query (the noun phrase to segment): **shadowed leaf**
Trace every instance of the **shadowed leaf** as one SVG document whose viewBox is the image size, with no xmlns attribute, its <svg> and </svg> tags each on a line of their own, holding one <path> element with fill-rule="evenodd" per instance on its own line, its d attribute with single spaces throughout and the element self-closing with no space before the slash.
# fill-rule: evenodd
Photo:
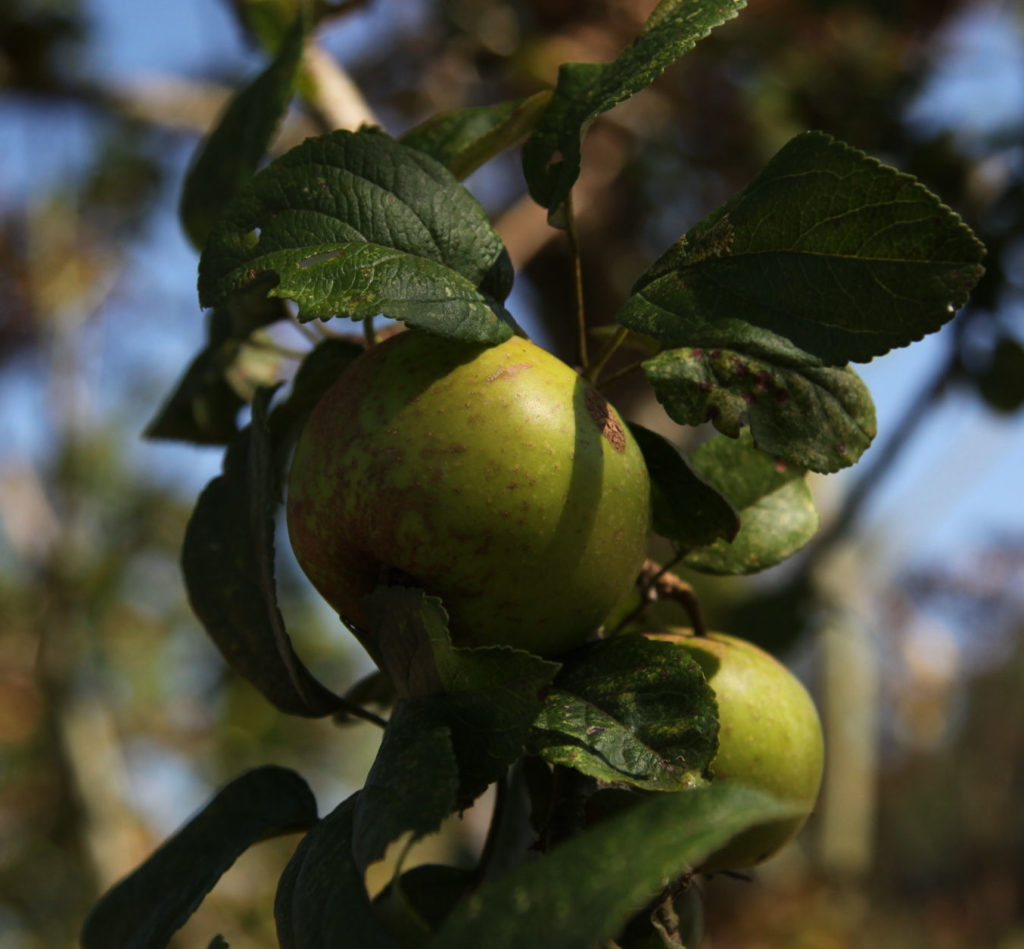
<svg viewBox="0 0 1024 949">
<path fill-rule="evenodd" d="M 745 0 L 662 0 L 649 17 L 641 33 L 610 63 L 569 63 L 561 66 L 553 98 L 538 122 L 538 127 L 524 147 L 523 166 L 531 196 L 548 211 L 553 222 L 559 220 L 559 212 L 579 174 L 582 139 L 588 125 L 599 115 L 648 86 L 670 65 L 688 52 L 713 29 L 732 18 L 745 6 Z"/>
<path fill-rule="evenodd" d="M 720 539 L 729 540 L 734 537 L 740 525 L 737 513 L 727 498 L 695 470 L 674 444 L 654 432 L 632 423 L 629 427 L 643 454 L 652 485 L 653 526 L 655 531 L 683 548 L 704 546 Z"/>
<path fill-rule="evenodd" d="M 916 180 L 822 133 L 810 132 L 794 137 L 745 189 L 690 231 L 645 274 L 618 316 L 623 325 L 673 346 L 731 349 L 754 356 L 767 350 L 780 352 L 788 346 L 790 363 L 830 366 L 866 361 L 936 331 L 952 318 L 982 274 L 984 248 L 960 218 Z"/>
<path fill-rule="evenodd" d="M 144 864 L 115 886 L 101 899 L 84 923 L 81 940 L 83 949 L 156 949 L 166 945 L 224 873 L 245 850 L 258 841 L 312 827 L 317 819 L 315 800 L 306 783 L 296 773 L 273 765 L 250 771 L 228 784 L 194 817 L 162 845 Z"/>
<path fill-rule="evenodd" d="M 419 837 L 437 828 L 452 811 L 467 806 L 521 756 L 531 725 L 542 705 L 542 694 L 560 667 L 531 654 L 507 647 L 460 648 L 452 646 L 440 601 L 410 587 L 381 587 L 365 599 L 372 623 L 371 638 L 378 648 L 379 661 L 394 682 L 400 697 L 356 810 L 354 844 L 358 864 L 363 867 L 382 856 L 387 845 L 409 830 Z"/>
<path fill-rule="evenodd" d="M 299 17 L 283 38 L 277 54 L 265 71 L 233 98 L 216 126 L 202 143 L 184 181 L 179 213 L 187 234 L 196 248 L 202 248 L 216 219 L 242 184 L 252 176 L 266 152 L 291 99 L 302 52 L 306 29 L 304 17 Z"/>
<path fill-rule="evenodd" d="M 646 904 L 665 884 L 697 865 L 742 830 L 767 820 L 791 816 L 792 808 L 751 789 L 724 782 L 681 793 L 655 794 L 550 851 L 543 859 L 526 864 L 482 887 L 455 908 L 435 937 L 426 944 L 431 949 L 459 949 L 484 945 L 491 949 L 589 949 L 614 936 L 631 916 Z M 600 872 L 581 874 L 580 867 L 600 868 Z"/>
<path fill-rule="evenodd" d="M 493 105 L 467 108 L 434 116 L 407 132 L 400 140 L 404 144 L 427 153 L 443 164 L 461 181 L 484 163 L 515 144 L 532 130 L 539 116 L 550 100 L 552 93 L 545 91 L 524 99 Z"/>
<path fill-rule="evenodd" d="M 359 794 L 349 798 L 323 819 L 303 838 L 279 881 L 274 910 L 278 938 L 281 949 L 341 949 L 346 946 L 361 949 L 398 949 L 398 945 L 371 907 L 362 872 L 355 865 L 352 855 L 352 828 L 353 814 Z"/>
<path fill-rule="evenodd" d="M 227 452 L 223 474 L 211 481 L 200 495 L 186 530 L 182 552 L 182 562 L 188 596 L 193 610 L 229 664 L 282 711 L 305 716 L 327 716 L 345 703 L 316 680 L 295 654 L 277 604 L 274 574 L 274 512 L 278 503 L 275 493 L 276 478 L 271 463 L 272 454 L 265 415 L 270 392 L 265 389 L 253 404 L 253 423 L 240 433 Z"/>
</svg>

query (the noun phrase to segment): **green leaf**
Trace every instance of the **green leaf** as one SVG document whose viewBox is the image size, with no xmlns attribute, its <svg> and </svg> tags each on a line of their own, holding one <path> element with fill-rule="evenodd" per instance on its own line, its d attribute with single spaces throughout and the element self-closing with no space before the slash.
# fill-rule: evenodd
<svg viewBox="0 0 1024 949">
<path fill-rule="evenodd" d="M 777 460 L 756 448 L 749 434 L 743 434 L 737 440 L 719 435 L 698 448 L 691 459 L 698 472 L 726 496 L 740 513 L 740 531 L 730 544 L 720 540 L 685 557 L 686 566 L 700 571 L 717 574 L 748 574 L 768 568 L 784 560 L 807 543 L 817 530 L 819 519 L 808 487 L 803 469 Z"/>
<path fill-rule="evenodd" d="M 555 220 L 579 174 L 582 139 L 587 127 L 597 116 L 651 84 L 669 66 L 688 52 L 713 29 L 732 18 L 746 5 L 745 0 L 661 0 L 638 36 L 610 64 L 577 63 L 561 65 L 553 99 L 539 120 L 537 129 L 524 146 L 523 165 L 530 193 L 536 201 L 549 210 L 549 219 Z"/>
<path fill-rule="evenodd" d="M 81 934 L 82 949 L 150 949 L 165 946 L 241 853 L 260 840 L 313 827 L 317 819 L 315 799 L 304 780 L 292 771 L 272 765 L 247 772 L 221 789 L 202 810 L 155 851 L 141 866 L 107 892 L 87 917 Z"/>
<path fill-rule="evenodd" d="M 227 445 L 238 432 L 237 415 L 245 400 L 227 378 L 243 354 L 245 341 L 257 330 L 287 317 L 282 301 L 265 297 L 265 289 L 257 289 L 256 293 L 238 294 L 225 305 L 210 312 L 208 317 L 207 344 L 196 356 L 172 392 L 146 427 L 144 438 L 178 440 L 203 445 Z"/>
<path fill-rule="evenodd" d="M 643 276 L 619 317 L 622 324 L 675 346 L 748 350 L 749 346 L 780 351 L 791 342 L 794 360 L 832 366 L 869 360 L 935 331 L 952 318 L 982 274 L 983 247 L 963 221 L 917 181 L 822 133 L 808 132 L 794 137 L 744 190 L 693 229 Z"/>
<path fill-rule="evenodd" d="M 253 403 L 253 421 L 232 443 L 225 458 L 224 473 L 211 481 L 200 495 L 186 530 L 182 552 L 182 564 L 187 592 L 194 612 L 228 663 L 283 712 L 314 717 L 329 715 L 345 703 L 320 683 L 301 662 L 293 649 L 277 604 L 274 574 L 274 544 L 275 478 L 266 412 L 271 392 L 264 390 Z"/>
<path fill-rule="evenodd" d="M 359 798 L 358 793 L 346 800 L 312 829 L 300 843 L 279 882 L 274 910 L 280 949 L 342 949 L 348 947 L 363 949 L 398 949 L 398 945 L 373 910 L 366 890 L 363 875 L 352 859 L 352 836 L 353 814 Z"/>
<path fill-rule="evenodd" d="M 531 749 L 552 763 L 565 765 L 606 782 L 619 782 L 651 790 L 682 790 L 703 782 L 702 774 L 717 750 L 717 707 L 713 692 L 696 662 L 686 661 L 669 644 L 630 634 L 593 643 L 567 661 L 534 724 Z"/>
<path fill-rule="evenodd" d="M 467 108 L 434 116 L 413 128 L 399 139 L 403 144 L 427 153 L 443 164 L 461 181 L 484 163 L 514 145 L 534 128 L 538 118 L 551 99 L 551 91 L 543 91 L 527 98 L 493 105 Z"/>
<path fill-rule="evenodd" d="M 366 599 L 372 639 L 381 665 L 393 680 L 402 699 L 397 704 L 356 811 L 355 852 L 358 864 L 364 867 L 382 856 L 387 845 L 410 830 L 416 838 L 435 830 L 450 813 L 467 806 L 521 756 L 531 725 L 541 707 L 543 690 L 550 684 L 559 666 L 531 654 L 506 647 L 459 648 L 452 646 L 440 601 L 410 587 L 380 587 Z"/>
<path fill-rule="evenodd" d="M 388 885 L 375 900 L 375 904 L 384 904 L 398 898 L 432 928 L 437 928 L 451 910 L 466 894 L 477 881 L 475 872 L 464 868 L 439 864 L 425 864 L 413 868 Z"/>
<path fill-rule="evenodd" d="M 652 485 L 653 528 L 656 532 L 684 548 L 708 545 L 720 539 L 731 540 L 740 528 L 738 515 L 731 503 L 693 468 L 675 445 L 660 435 L 631 422 L 629 427 L 644 457 Z"/>
<path fill-rule="evenodd" d="M 427 943 L 428 949 L 464 949 L 475 945 L 491 949 L 589 949 L 610 938 L 666 884 L 704 861 L 737 833 L 764 821 L 793 815 L 792 807 L 760 793 L 726 781 L 682 793 L 656 794 L 562 844 L 544 856 L 486 884 L 454 909 L 435 937 Z"/>
<path fill-rule="evenodd" d="M 407 832 L 416 840 L 438 829 L 444 819 L 457 809 L 459 802 L 459 770 L 452 744 L 452 731 L 446 718 L 444 704 L 434 699 L 400 699 L 390 718 L 381 744 L 355 808 L 353 836 L 353 856 L 358 867 L 364 869 L 384 856 L 387 846 Z"/>
<path fill-rule="evenodd" d="M 243 183 L 253 175 L 264 156 L 292 97 L 306 33 L 305 17 L 299 16 L 283 39 L 275 57 L 266 70 L 232 99 L 216 126 L 201 144 L 184 182 L 180 205 L 180 216 L 186 232 L 197 250 L 202 248 L 217 218 Z"/>
<path fill-rule="evenodd" d="M 394 676 L 399 693 L 428 699 L 452 729 L 452 743 L 459 766 L 459 804 L 464 807 L 502 775 L 521 754 L 531 725 L 540 709 L 544 693 L 560 668 L 558 664 L 507 646 L 466 648 L 452 646 L 441 602 L 413 588 L 381 588 L 369 597 L 368 612 L 372 617 L 384 613 L 387 618 L 374 623 L 381 636 L 385 667 Z"/>
<path fill-rule="evenodd" d="M 723 433 L 735 438 L 748 423 L 758 448 L 783 460 L 817 472 L 829 473 L 854 463 L 869 446 L 876 432 L 874 408 L 870 393 L 853 369 L 823 366 L 811 361 L 799 362 L 784 345 L 775 351 L 766 350 L 756 328 L 753 334 L 737 340 L 731 348 L 683 348 L 668 350 L 643 365 L 658 398 L 671 418 L 680 424 L 697 425 L 709 420 Z"/>
<path fill-rule="evenodd" d="M 200 261 L 199 293 L 202 304 L 211 306 L 270 274 L 276 282 L 270 295 L 297 300 L 301 319 L 328 319 L 337 315 L 359 319 L 381 313 L 442 335 L 476 342 L 497 343 L 511 336 L 513 323 L 501 304 L 511 288 L 512 272 L 507 253 L 479 203 L 441 164 L 418 150 L 404 146 L 376 130 L 355 132 L 339 131 L 302 143 L 250 179 L 215 227 Z"/>
<path fill-rule="evenodd" d="M 241 343 L 236 340 L 227 340 L 206 347 L 196 356 L 170 395 L 144 430 L 144 438 L 183 441 L 199 445 L 227 445 L 238 432 L 237 416 L 245 401 L 226 380 L 226 374 L 241 350 Z"/>
</svg>

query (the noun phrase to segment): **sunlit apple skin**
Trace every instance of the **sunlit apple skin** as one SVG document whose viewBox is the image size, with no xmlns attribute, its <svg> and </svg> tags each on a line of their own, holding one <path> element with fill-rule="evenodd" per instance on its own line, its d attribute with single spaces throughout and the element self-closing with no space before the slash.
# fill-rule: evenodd
<svg viewBox="0 0 1024 949">
<path fill-rule="evenodd" d="M 759 863 L 778 852 L 801 829 L 814 807 L 821 784 L 824 764 L 824 744 L 819 716 L 813 700 L 799 680 L 779 661 L 748 641 L 718 632 L 696 637 L 690 630 L 646 634 L 651 638 L 675 643 L 700 665 L 717 698 L 719 713 L 719 747 L 710 767 L 712 781 L 733 780 L 764 791 L 799 807 L 799 814 L 793 818 L 767 823 L 744 832 L 715 854 L 700 869 L 704 872 L 742 869 Z"/>
<path fill-rule="evenodd" d="M 378 344 L 350 365 L 316 405 L 298 440 L 289 479 L 287 522 L 295 557 L 323 597 L 357 627 L 366 624 L 361 598 L 394 573 L 444 600 L 455 642 L 467 645 L 508 644 L 550 657 L 579 644 L 599 625 L 634 582 L 645 557 L 650 526 L 649 479 L 640 451 L 615 411 L 570 366 L 518 336 L 493 348 L 456 342 L 410 330 Z"/>
</svg>

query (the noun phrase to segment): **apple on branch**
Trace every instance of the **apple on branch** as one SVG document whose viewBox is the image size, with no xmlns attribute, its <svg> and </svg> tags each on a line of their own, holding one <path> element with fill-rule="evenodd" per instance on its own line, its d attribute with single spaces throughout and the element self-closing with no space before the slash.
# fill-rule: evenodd
<svg viewBox="0 0 1024 949">
<path fill-rule="evenodd" d="M 412 329 L 373 346 L 346 369 L 316 405 L 299 438 L 291 468 L 287 502 L 287 528 L 299 564 L 325 599 L 351 624 L 366 626 L 361 599 L 382 582 L 407 582 L 443 599 L 454 641 L 464 645 L 508 644 L 545 656 L 556 656 L 588 639 L 633 584 L 645 558 L 650 527 L 650 483 L 642 455 L 622 420 L 599 392 L 570 367 L 531 342 L 517 336 L 497 346 L 466 344 Z"/>
</svg>

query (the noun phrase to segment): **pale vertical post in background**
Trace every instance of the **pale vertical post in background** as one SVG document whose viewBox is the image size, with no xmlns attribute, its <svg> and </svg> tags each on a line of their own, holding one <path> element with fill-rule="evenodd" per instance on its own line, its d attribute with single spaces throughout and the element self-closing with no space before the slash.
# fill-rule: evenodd
<svg viewBox="0 0 1024 949">
<path fill-rule="evenodd" d="M 874 861 L 878 783 L 878 753 L 880 684 L 878 631 L 868 599 L 869 582 L 863 576 L 859 556 L 848 550 L 830 558 L 819 576 L 827 606 L 821 635 L 822 677 L 822 713 L 826 747 L 826 767 L 820 803 L 821 817 L 817 842 L 822 865 L 833 877 L 854 884 L 870 873 Z"/>
</svg>

